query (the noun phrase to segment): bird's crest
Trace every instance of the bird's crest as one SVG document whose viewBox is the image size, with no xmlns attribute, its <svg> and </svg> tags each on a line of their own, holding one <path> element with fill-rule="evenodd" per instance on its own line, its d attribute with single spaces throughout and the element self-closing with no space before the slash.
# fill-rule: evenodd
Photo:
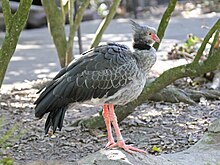
<svg viewBox="0 0 220 165">
<path fill-rule="evenodd" d="M 140 31 L 142 28 L 142 26 L 135 22 L 136 21 L 130 20 L 132 27 L 133 30 L 136 31 Z"/>
</svg>

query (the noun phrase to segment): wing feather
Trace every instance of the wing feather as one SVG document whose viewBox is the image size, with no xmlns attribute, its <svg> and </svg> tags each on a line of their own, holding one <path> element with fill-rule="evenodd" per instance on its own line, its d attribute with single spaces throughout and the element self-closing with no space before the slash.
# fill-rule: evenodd
<svg viewBox="0 0 220 165">
<path fill-rule="evenodd" d="M 129 76 L 134 76 L 131 69 L 132 65 L 137 65 L 132 57 L 132 54 L 130 50 L 117 44 L 110 44 L 105 47 L 103 46 L 95 48 L 93 51 L 89 51 L 89 55 L 84 54 L 89 58 L 86 58 L 76 65 L 75 63 L 71 64 L 76 66 L 75 67 L 69 66 L 70 69 L 67 68 L 67 72 L 63 75 L 64 82 L 59 84 L 63 87 L 56 87 L 53 92 L 55 96 L 62 97 L 72 98 L 70 101 L 76 100 L 74 101 L 82 102 L 89 99 L 96 98 L 101 98 L 110 94 L 112 95 L 125 85 L 130 82 Z M 70 82 L 75 81 L 75 84 Z M 77 86 L 75 87 L 71 85 Z"/>
<path fill-rule="evenodd" d="M 39 111 L 40 116 L 46 112 L 51 112 L 55 109 L 65 106 L 69 103 L 74 102 L 82 102 L 94 98 L 101 98 L 113 95 L 116 92 L 131 81 L 131 77 L 135 74 L 131 69 L 133 66 L 137 67 L 135 59 L 131 51 L 126 47 L 122 45 L 111 43 L 97 47 L 86 52 L 81 58 L 74 62 L 73 62 L 59 72 L 48 86 L 47 85 L 41 94 L 35 104 L 40 107 L 35 111 Z M 43 111 L 42 108 L 46 108 Z"/>
<path fill-rule="evenodd" d="M 132 77 L 136 76 L 135 69 L 132 67 L 137 67 L 135 59 L 131 51 L 125 46 L 112 43 L 106 44 L 108 45 L 99 46 L 84 53 L 82 57 L 76 61 L 71 62 L 67 67 L 62 69 L 47 86 L 39 91 L 41 93 L 39 97 L 35 102 L 36 105 L 35 110 L 35 116 L 41 118 L 42 118 L 44 114 L 50 112 L 47 119 L 45 126 L 45 132 L 47 133 L 51 125 L 53 128 L 54 133 L 57 127 L 61 129 L 63 124 L 63 120 L 67 106 L 69 103 L 86 101 L 94 98 L 95 99 L 97 98 L 102 99 L 106 97 L 114 95 L 120 89 L 127 84 L 132 81 Z"/>
</svg>

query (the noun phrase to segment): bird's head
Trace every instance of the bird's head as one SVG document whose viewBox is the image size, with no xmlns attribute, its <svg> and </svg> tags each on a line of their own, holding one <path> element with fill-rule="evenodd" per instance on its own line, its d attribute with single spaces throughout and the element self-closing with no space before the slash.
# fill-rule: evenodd
<svg viewBox="0 0 220 165">
<path fill-rule="evenodd" d="M 154 42 L 158 42 L 159 44 L 160 40 L 156 33 L 156 29 L 154 28 L 153 27 L 140 25 L 135 22 L 132 19 L 131 21 L 132 27 L 134 31 L 133 38 L 134 36 L 134 43 L 137 44 L 144 45 L 142 44 L 150 45 L 154 43 Z"/>
</svg>

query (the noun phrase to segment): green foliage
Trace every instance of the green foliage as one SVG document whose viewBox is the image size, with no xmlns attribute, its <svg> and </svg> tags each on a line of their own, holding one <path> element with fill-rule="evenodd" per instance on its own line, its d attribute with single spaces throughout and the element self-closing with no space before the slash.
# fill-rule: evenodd
<svg viewBox="0 0 220 165">
<path fill-rule="evenodd" d="M 16 134 L 15 135 L 15 131 L 19 128 L 19 125 L 18 124 L 14 124 L 11 128 L 6 131 L 0 138 L 0 156 L 2 155 L 4 151 L 7 147 L 11 147 L 21 136 L 23 133 L 24 132 L 20 132 Z M 13 160 L 10 156 L 6 156 L 1 159 L 3 160 L 0 160 L 0 165 L 13 165 Z M 1 131 L 3 128 L 5 122 L 5 118 L 3 117 L 1 117 L 0 120 L 0 131 L 2 132 L 4 131 Z"/>
<path fill-rule="evenodd" d="M 197 51 L 196 48 L 197 44 L 201 43 L 202 41 L 203 40 L 198 37 L 192 34 L 189 34 L 187 39 L 184 43 L 184 44 L 179 47 L 179 50 L 182 52 L 192 53 Z"/>
<path fill-rule="evenodd" d="M 17 128 L 17 125 L 16 125 L 11 128 L 1 137 L 0 142 L 0 147 L 4 149 L 13 145 L 11 144 L 18 139 L 20 136 L 20 134 L 14 136 L 14 132 Z"/>
<path fill-rule="evenodd" d="M 183 46 L 187 48 L 191 47 L 197 44 L 197 43 L 201 43 L 202 40 L 198 37 L 192 34 L 190 34 L 189 33 L 188 38 L 185 42 Z"/>
<path fill-rule="evenodd" d="M 198 50 L 199 47 L 203 40 L 196 36 L 192 34 L 189 34 L 187 40 L 182 44 L 175 44 L 171 50 L 172 51 L 168 52 L 168 59 L 175 59 L 186 58 L 193 59 L 195 55 Z"/>
<path fill-rule="evenodd" d="M 13 165 L 14 163 L 13 159 L 9 157 L 5 157 L 1 160 L 0 161 L 0 165 Z"/>
<path fill-rule="evenodd" d="M 106 15 L 107 17 L 107 15 L 109 11 L 108 7 L 104 2 L 100 4 L 97 9 L 99 15 L 104 18 Z"/>
<path fill-rule="evenodd" d="M 160 153 L 161 151 L 161 149 L 154 145 L 151 150 L 153 151 L 151 152 L 153 152 L 156 153 L 154 152 Z"/>
</svg>

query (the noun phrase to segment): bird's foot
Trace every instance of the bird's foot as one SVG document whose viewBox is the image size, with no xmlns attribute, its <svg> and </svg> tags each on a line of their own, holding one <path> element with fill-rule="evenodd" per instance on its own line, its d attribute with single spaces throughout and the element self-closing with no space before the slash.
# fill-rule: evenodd
<svg viewBox="0 0 220 165">
<path fill-rule="evenodd" d="M 111 146 L 116 144 L 114 140 L 109 140 L 105 147 L 106 149 L 111 147 Z"/>
<path fill-rule="evenodd" d="M 116 144 L 112 135 L 111 133 L 108 137 L 108 142 L 105 147 L 106 149 L 115 144 Z"/>
<path fill-rule="evenodd" d="M 124 141 L 125 140 L 121 140 L 117 141 L 117 143 L 113 143 L 106 148 L 112 149 L 110 148 L 118 147 L 123 149 L 127 152 L 131 154 L 135 153 L 133 151 L 142 153 L 146 154 L 147 152 L 143 150 L 136 148 L 130 145 L 126 145 Z"/>
</svg>

